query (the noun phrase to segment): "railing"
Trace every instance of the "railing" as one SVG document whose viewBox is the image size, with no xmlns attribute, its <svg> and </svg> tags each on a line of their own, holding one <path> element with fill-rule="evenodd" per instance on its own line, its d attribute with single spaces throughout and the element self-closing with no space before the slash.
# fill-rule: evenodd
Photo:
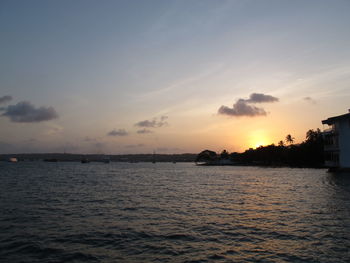
<svg viewBox="0 0 350 263">
<path fill-rule="evenodd" d="M 322 133 L 325 135 L 330 134 L 338 134 L 337 128 L 336 130 L 334 127 L 331 127 L 327 129 L 324 129 Z"/>
<path fill-rule="evenodd" d="M 338 151 L 339 149 L 339 145 L 333 144 L 325 144 L 324 147 L 324 151 Z"/>
<path fill-rule="evenodd" d="M 337 161 L 326 160 L 325 162 L 325 166 L 330 167 L 338 167 L 339 166 L 339 162 Z"/>
</svg>

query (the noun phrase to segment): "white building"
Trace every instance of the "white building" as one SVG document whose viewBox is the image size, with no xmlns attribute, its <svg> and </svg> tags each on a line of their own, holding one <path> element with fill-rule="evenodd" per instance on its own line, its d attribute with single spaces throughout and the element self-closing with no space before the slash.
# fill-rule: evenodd
<svg viewBox="0 0 350 263">
<path fill-rule="evenodd" d="M 328 129 L 324 130 L 323 134 L 324 138 L 325 164 L 326 166 L 331 167 L 343 169 L 350 169 L 350 109 L 348 113 L 333 117 L 327 119 L 322 121 L 322 124 L 326 124 L 330 126 Z"/>
</svg>

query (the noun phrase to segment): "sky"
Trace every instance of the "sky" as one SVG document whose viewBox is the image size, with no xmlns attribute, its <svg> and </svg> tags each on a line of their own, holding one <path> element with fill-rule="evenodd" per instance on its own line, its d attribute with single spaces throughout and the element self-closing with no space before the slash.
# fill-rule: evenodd
<svg viewBox="0 0 350 263">
<path fill-rule="evenodd" d="M 141 153 L 195 153 L 205 149 L 234 152 L 278 142 L 291 133 L 297 143 L 303 141 L 307 130 L 322 128 L 321 120 L 348 112 L 350 105 L 350 0 L 327 0 L 290 1 L 284 0 L 230 0 L 138 1 L 134 0 L 118 1 L 63 0 L 59 1 L 33 1 L 1 0 L 0 8 L 0 153 L 29 153 L 52 152 L 116 154 Z"/>
</svg>

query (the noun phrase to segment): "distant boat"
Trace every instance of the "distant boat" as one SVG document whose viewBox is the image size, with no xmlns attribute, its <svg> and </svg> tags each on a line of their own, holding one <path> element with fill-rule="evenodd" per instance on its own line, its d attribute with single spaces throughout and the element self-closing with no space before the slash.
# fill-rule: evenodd
<svg viewBox="0 0 350 263">
<path fill-rule="evenodd" d="M 87 158 L 83 158 L 82 160 L 81 158 L 81 163 L 89 163 L 90 162 Z"/>
<path fill-rule="evenodd" d="M 8 162 L 14 163 L 18 162 L 18 159 L 14 157 L 12 157 L 8 159 Z"/>
<path fill-rule="evenodd" d="M 156 155 L 154 150 L 153 154 L 153 158 L 152 163 L 155 164 L 156 162 Z"/>
</svg>

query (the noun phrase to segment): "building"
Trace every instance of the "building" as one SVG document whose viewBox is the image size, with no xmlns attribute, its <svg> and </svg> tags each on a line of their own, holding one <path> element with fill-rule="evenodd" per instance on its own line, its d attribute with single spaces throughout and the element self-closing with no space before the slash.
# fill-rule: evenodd
<svg viewBox="0 0 350 263">
<path fill-rule="evenodd" d="M 333 117 L 327 119 L 322 121 L 322 124 L 325 124 L 329 126 L 329 128 L 324 130 L 323 134 L 324 138 L 325 164 L 327 167 L 345 169 L 350 169 L 350 109 L 348 113 Z"/>
</svg>

